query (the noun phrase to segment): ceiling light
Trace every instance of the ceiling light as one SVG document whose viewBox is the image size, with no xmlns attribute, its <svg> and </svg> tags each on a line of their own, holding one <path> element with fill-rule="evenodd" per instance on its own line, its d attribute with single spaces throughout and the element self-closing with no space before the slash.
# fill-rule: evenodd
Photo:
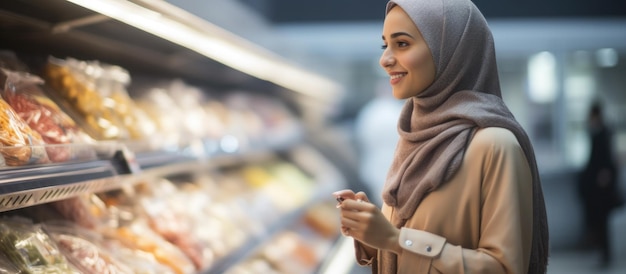
<svg viewBox="0 0 626 274">
<path fill-rule="evenodd" d="M 68 1 L 112 18 L 197 52 L 209 58 L 242 72 L 263 80 L 271 82 L 290 90 L 325 100 L 330 100 L 339 96 L 342 91 L 341 87 L 335 82 L 316 74 L 309 72 L 290 63 L 278 56 L 258 47 L 254 47 L 251 43 L 190 14 L 184 14 L 194 22 L 202 22 L 201 26 L 183 23 L 167 15 L 126 0 L 66 0 Z M 149 4 L 157 6 L 167 6 L 164 10 L 177 8 L 161 0 L 152 0 Z M 181 10 L 177 10 L 179 19 Z"/>
</svg>

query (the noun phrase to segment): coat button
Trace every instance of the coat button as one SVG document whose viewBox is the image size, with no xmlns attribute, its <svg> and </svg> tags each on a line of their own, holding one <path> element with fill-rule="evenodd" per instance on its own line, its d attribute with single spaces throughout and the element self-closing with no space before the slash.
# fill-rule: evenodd
<svg viewBox="0 0 626 274">
<path fill-rule="evenodd" d="M 427 252 L 431 252 L 432 251 L 432 247 L 431 246 L 427 246 L 426 249 Z"/>
<path fill-rule="evenodd" d="M 410 240 L 406 240 L 405 243 L 405 245 L 410 246 L 412 246 L 413 242 Z"/>
</svg>

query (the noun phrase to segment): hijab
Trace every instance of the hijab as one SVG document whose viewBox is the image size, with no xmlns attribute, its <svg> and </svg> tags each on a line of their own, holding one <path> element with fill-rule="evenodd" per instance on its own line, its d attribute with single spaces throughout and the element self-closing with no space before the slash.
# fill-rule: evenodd
<svg viewBox="0 0 626 274">
<path fill-rule="evenodd" d="M 543 195 L 533 148 L 527 135 L 502 100 L 496 62 L 493 38 L 484 16 L 470 0 L 393 0 L 387 3 L 386 13 L 397 5 L 403 9 L 415 23 L 429 47 L 436 67 L 435 81 L 419 94 L 407 100 L 401 112 L 398 123 L 399 139 L 383 191 L 383 199 L 386 204 L 395 208 L 391 221 L 399 229 L 413 214 L 425 196 L 450 180 L 459 169 L 468 145 L 477 129 L 488 127 L 500 127 L 510 130 L 516 137 L 525 154 L 532 172 L 533 202 L 533 237 L 529 273 L 546 273 L 548 246 L 547 220 Z M 390 273 L 395 273 L 395 254 L 383 251 L 383 257 L 389 257 L 385 264 L 393 268 Z"/>
</svg>

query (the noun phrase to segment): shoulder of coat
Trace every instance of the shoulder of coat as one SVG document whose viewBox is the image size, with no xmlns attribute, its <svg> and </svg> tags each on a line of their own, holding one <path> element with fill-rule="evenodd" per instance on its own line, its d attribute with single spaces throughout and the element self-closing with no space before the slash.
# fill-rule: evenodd
<svg viewBox="0 0 626 274">
<path fill-rule="evenodd" d="M 520 146 L 518 141 L 514 134 L 509 130 L 505 128 L 495 127 L 488 127 L 486 128 L 478 129 L 475 134 L 470 143 L 470 147 L 485 148 L 519 148 Z"/>
</svg>

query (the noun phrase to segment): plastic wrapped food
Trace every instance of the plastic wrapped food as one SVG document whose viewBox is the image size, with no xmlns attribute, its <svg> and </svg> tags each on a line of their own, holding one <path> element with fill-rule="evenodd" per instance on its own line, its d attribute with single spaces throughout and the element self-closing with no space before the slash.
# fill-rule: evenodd
<svg viewBox="0 0 626 274">
<path fill-rule="evenodd" d="M 4 159 L 4 164 L 10 166 L 18 166 L 33 163 L 44 163 L 49 161 L 44 146 L 44 142 L 41 136 L 37 132 L 32 130 L 28 125 L 13 109 L 6 101 L 0 98 L 0 153 Z"/>
<path fill-rule="evenodd" d="M 129 95 L 126 88 L 130 81 L 130 76 L 128 72 L 119 66 L 105 65 L 101 65 L 103 69 L 103 73 L 98 82 L 98 91 L 104 96 L 114 101 L 113 108 L 118 115 L 123 118 L 122 122 L 129 133 L 132 140 L 145 140 L 156 132 L 156 123 L 140 108 L 136 106 L 136 104 Z"/>
<path fill-rule="evenodd" d="M 102 239 L 100 235 L 90 231 L 81 228 L 71 223 L 59 222 L 44 223 L 44 229 L 51 237 L 55 242 L 61 251 L 73 265 L 77 267 L 82 273 L 105 274 L 129 274 L 134 272 L 129 267 L 123 264 L 116 259 L 104 248 L 100 246 Z"/>
<path fill-rule="evenodd" d="M 138 86 L 144 87 L 134 89 L 132 94 L 139 107 L 155 121 L 159 135 L 163 137 L 160 146 L 186 146 L 208 137 L 215 139 L 221 136 L 223 132 L 222 125 L 216 116 L 209 116 L 204 106 L 208 99 L 205 91 L 199 88 L 188 84 L 181 80 L 177 79 L 156 84 L 152 82 Z"/>
<path fill-rule="evenodd" d="M 67 220 L 69 220 L 85 228 L 96 228 L 101 223 L 105 216 L 106 212 L 103 206 L 98 206 L 95 194 L 86 194 L 52 202 L 49 204 L 55 209 Z"/>
<path fill-rule="evenodd" d="M 114 239 L 106 239 L 103 245 L 110 253 L 114 255 L 117 260 L 123 263 L 131 269 L 133 274 L 175 274 L 175 272 L 169 267 L 158 262 L 152 254 L 136 249 L 132 249 L 122 244 L 118 241 Z"/>
<path fill-rule="evenodd" d="M 45 72 L 46 83 L 52 87 L 54 95 L 60 97 L 59 100 L 70 110 L 68 114 L 77 121 L 90 136 L 98 140 L 124 140 L 129 138 L 129 133 L 124 126 L 123 119 L 114 109 L 115 102 L 111 99 L 104 96 L 98 92 L 98 79 L 103 75 L 103 70 L 98 62 L 90 62 L 80 61 L 69 58 L 65 60 L 50 57 L 47 64 Z"/>
<path fill-rule="evenodd" d="M 62 162 L 74 159 L 91 159 L 95 158 L 95 153 L 89 146 L 79 143 L 86 143 L 91 141 L 89 137 L 81 131 L 71 118 L 64 113 L 57 105 L 45 95 L 40 86 L 44 81 L 37 76 L 22 72 L 11 71 L 6 69 L 0 69 L 4 77 L 5 75 L 4 88 L 1 94 L 3 98 L 15 111 L 32 129 L 40 134 L 46 146 L 45 148 L 48 156 L 52 162 Z M 71 146 L 72 142 L 78 145 Z"/>
<path fill-rule="evenodd" d="M 8 259 L 4 253 L 0 250 L 0 274 L 12 274 L 19 273 L 19 269 Z"/>
<path fill-rule="evenodd" d="M 139 200 L 141 207 L 148 217 L 148 222 L 151 228 L 165 239 L 178 247 L 194 264 L 197 270 L 207 269 L 213 261 L 214 257 L 213 251 L 210 249 L 208 241 L 198 236 L 194 228 L 197 224 L 187 206 L 191 204 L 200 211 L 203 205 L 196 202 L 190 194 L 179 191 L 176 187 L 167 180 L 163 179 L 153 185 L 156 190 L 155 192 L 159 192 L 158 188 L 166 188 L 167 195 L 147 195 Z M 209 217 L 205 215 L 205 219 Z"/>
<path fill-rule="evenodd" d="M 190 136 L 185 130 L 185 125 L 181 121 L 185 121 L 185 116 L 183 110 L 178 107 L 173 98 L 167 93 L 167 88 L 158 86 L 152 86 L 148 88 L 135 90 L 136 93 L 140 93 L 136 97 L 137 106 L 143 110 L 155 123 L 159 139 L 154 141 L 155 145 L 162 147 L 177 147 L 189 142 Z"/>
<path fill-rule="evenodd" d="M 152 230 L 149 227 L 143 220 L 139 219 L 126 226 L 122 226 L 116 229 L 114 237 L 129 248 L 143 251 L 149 253 L 160 263 L 171 268 L 177 274 L 188 274 L 195 273 L 195 269 L 194 265 L 186 255 L 178 248 L 164 239 Z"/>
<path fill-rule="evenodd" d="M 79 273 L 69 264 L 56 245 L 42 229 L 40 225 L 36 225 L 23 218 L 5 218 L 0 220 L 0 247 L 11 262 L 24 273 L 51 273 L 55 274 L 68 273 Z"/>
</svg>

